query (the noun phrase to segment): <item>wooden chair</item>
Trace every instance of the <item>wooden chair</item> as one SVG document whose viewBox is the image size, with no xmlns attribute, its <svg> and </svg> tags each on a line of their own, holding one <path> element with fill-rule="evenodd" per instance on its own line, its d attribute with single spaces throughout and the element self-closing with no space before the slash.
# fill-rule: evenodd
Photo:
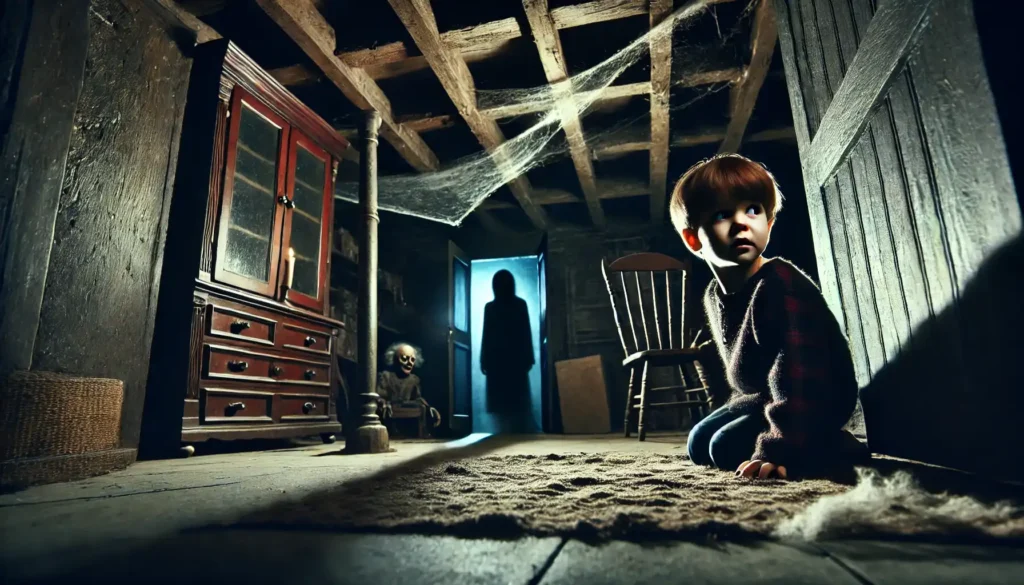
<svg viewBox="0 0 1024 585">
<path fill-rule="evenodd" d="M 625 409 L 625 436 L 629 438 L 632 413 L 638 411 L 637 428 L 640 442 L 645 440 L 645 414 L 649 408 L 688 408 L 700 416 L 710 411 L 710 393 L 698 370 L 698 349 L 688 345 L 685 318 L 687 274 L 691 264 L 662 254 L 652 253 L 638 253 L 620 258 L 607 265 L 602 259 L 602 272 L 610 298 L 617 329 L 625 355 L 622 365 L 630 370 Z M 649 373 L 654 368 L 671 368 L 679 374 L 680 385 L 649 387 Z M 652 402 L 650 396 L 681 391 L 685 398 Z M 619 301 L 624 307 L 630 335 L 624 335 Z M 640 387 L 638 395 L 633 394 L 639 369 L 640 373 Z"/>
<path fill-rule="evenodd" d="M 406 419 L 415 419 L 417 427 L 416 438 L 423 439 L 429 437 L 428 424 L 429 412 L 426 408 L 419 404 L 410 403 L 392 404 L 392 413 L 388 420 L 389 433 L 395 435 L 400 434 L 395 432 L 397 425 L 396 421 Z"/>
</svg>

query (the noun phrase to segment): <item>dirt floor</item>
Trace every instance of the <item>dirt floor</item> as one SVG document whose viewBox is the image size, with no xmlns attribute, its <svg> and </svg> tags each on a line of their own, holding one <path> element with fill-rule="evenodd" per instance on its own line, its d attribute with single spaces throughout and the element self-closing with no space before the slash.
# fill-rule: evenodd
<svg viewBox="0 0 1024 585">
<path fill-rule="evenodd" d="M 231 527 L 237 520 L 267 508 L 307 497 L 426 457 L 456 460 L 490 454 L 524 454 L 634 452 L 683 455 L 685 435 L 653 436 L 644 443 L 615 436 L 471 437 L 458 441 L 394 441 L 395 452 L 377 455 L 338 455 L 341 445 L 302 444 L 286 449 L 282 443 L 245 446 L 264 450 L 199 454 L 189 459 L 140 462 L 123 471 L 83 481 L 37 487 L 0 496 L 0 582 L 173 582 L 236 581 L 250 583 L 403 583 L 656 583 L 689 581 L 715 583 L 1019 583 L 1024 563 L 1024 546 L 851 540 L 819 542 L 778 541 L 753 543 L 668 542 L 644 544 L 617 541 L 598 545 L 567 538 L 476 539 L 434 535 L 339 533 L 298 526 L 286 531 Z"/>
</svg>

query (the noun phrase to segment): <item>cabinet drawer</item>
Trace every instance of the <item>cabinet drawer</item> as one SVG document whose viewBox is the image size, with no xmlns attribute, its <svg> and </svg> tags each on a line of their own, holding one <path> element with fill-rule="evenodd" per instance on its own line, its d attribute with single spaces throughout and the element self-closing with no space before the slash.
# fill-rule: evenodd
<svg viewBox="0 0 1024 585">
<path fill-rule="evenodd" d="M 207 388 L 201 388 L 200 397 L 200 412 L 203 423 L 273 423 L 272 410 L 274 394 L 269 392 Z"/>
<path fill-rule="evenodd" d="M 269 375 L 277 382 L 283 384 L 296 384 L 327 387 L 330 383 L 330 364 L 287 358 L 275 358 L 270 366 Z"/>
<path fill-rule="evenodd" d="M 212 336 L 245 341 L 261 345 L 274 346 L 278 324 L 277 320 L 262 316 L 230 306 L 220 304 L 224 301 L 217 300 L 217 304 L 209 305 L 207 333 Z"/>
<path fill-rule="evenodd" d="M 269 382 L 282 384 L 329 387 L 331 378 L 331 367 L 329 363 L 286 357 L 223 345 L 205 344 L 204 349 L 204 356 L 203 378 L 212 379 L 257 382 Z"/>
<path fill-rule="evenodd" d="M 325 420 L 329 419 L 328 406 L 328 397 L 317 395 L 279 394 L 278 398 L 280 402 L 280 422 L 315 420 Z"/>
<path fill-rule="evenodd" d="M 324 356 L 329 356 L 331 335 L 328 329 L 315 326 L 309 323 L 284 322 L 279 333 L 279 340 L 282 348 Z"/>
<path fill-rule="evenodd" d="M 205 344 L 204 349 L 204 358 L 203 377 L 209 379 L 272 382 L 275 380 L 270 376 L 273 366 L 274 356 L 240 349 L 228 346 Z"/>
</svg>

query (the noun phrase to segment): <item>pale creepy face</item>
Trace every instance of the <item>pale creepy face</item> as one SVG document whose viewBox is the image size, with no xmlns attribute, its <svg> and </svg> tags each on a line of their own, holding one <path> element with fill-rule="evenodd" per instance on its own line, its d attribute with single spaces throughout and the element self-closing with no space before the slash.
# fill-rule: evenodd
<svg viewBox="0 0 1024 585">
<path fill-rule="evenodd" d="M 686 237 L 687 243 L 706 260 L 713 265 L 721 267 L 751 265 L 763 253 L 768 243 L 773 222 L 767 218 L 763 205 L 755 201 L 736 199 L 723 195 L 719 195 L 713 210 L 702 215 L 699 226 Z"/>
<path fill-rule="evenodd" d="M 411 346 L 403 345 L 396 350 L 395 355 L 395 364 L 406 375 L 411 374 L 415 367 L 416 360 L 415 351 Z"/>
</svg>

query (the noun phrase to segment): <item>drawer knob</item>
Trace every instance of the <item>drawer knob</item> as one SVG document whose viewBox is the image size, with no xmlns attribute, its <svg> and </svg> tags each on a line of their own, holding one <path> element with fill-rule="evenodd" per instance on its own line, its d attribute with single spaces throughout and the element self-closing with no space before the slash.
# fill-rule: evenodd
<svg viewBox="0 0 1024 585">
<path fill-rule="evenodd" d="M 305 377 L 307 380 L 311 380 L 315 378 L 316 376 L 316 371 L 311 369 L 305 371 Z"/>
<path fill-rule="evenodd" d="M 235 320 L 231 325 L 232 331 L 236 333 L 251 328 L 251 322 L 242 320 Z"/>
<path fill-rule="evenodd" d="M 278 366 L 274 365 L 270 367 L 270 375 L 273 376 L 279 376 L 282 372 L 282 368 Z"/>
<path fill-rule="evenodd" d="M 248 367 L 248 363 L 245 361 L 229 361 L 228 364 L 229 369 L 236 372 L 242 372 L 246 371 Z"/>
<path fill-rule="evenodd" d="M 313 402 L 308 402 L 304 403 L 303 408 L 304 413 L 308 413 L 311 411 L 315 410 L 316 406 Z"/>
<path fill-rule="evenodd" d="M 227 409 L 232 412 L 245 409 L 245 402 L 234 402 L 227 405 Z"/>
<path fill-rule="evenodd" d="M 306 336 L 304 342 L 305 340 L 305 345 L 308 347 L 314 345 L 316 341 L 315 337 L 310 336 Z"/>
</svg>

